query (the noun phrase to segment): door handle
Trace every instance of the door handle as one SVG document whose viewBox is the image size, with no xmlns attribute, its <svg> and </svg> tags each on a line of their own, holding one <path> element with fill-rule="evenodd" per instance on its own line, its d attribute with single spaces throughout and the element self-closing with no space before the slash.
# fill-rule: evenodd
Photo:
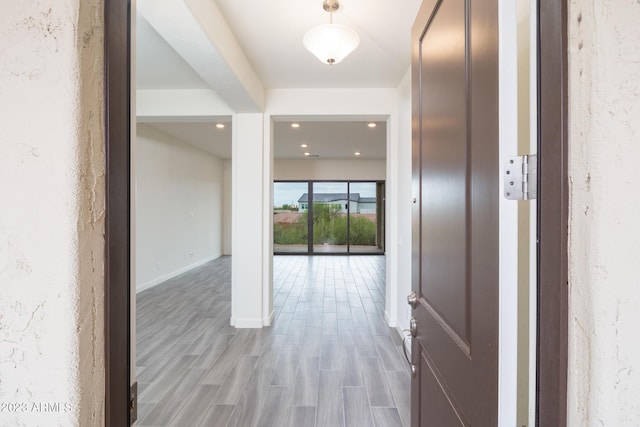
<svg viewBox="0 0 640 427">
<path fill-rule="evenodd" d="M 415 291 L 412 291 L 407 297 L 407 302 L 414 310 L 416 307 L 418 299 Z"/>
<path fill-rule="evenodd" d="M 412 377 L 416 377 L 416 367 L 411 361 L 407 353 L 407 341 L 408 339 L 411 343 L 413 338 L 417 336 L 417 324 L 416 320 L 413 316 L 410 320 L 409 329 L 403 329 L 403 339 L 402 343 L 403 351 L 405 358 L 410 368 Z"/>
<path fill-rule="evenodd" d="M 416 337 L 417 333 L 417 322 L 415 318 L 416 317 L 411 317 L 409 324 L 409 329 L 407 329 L 407 332 L 409 332 L 412 338 Z"/>
</svg>

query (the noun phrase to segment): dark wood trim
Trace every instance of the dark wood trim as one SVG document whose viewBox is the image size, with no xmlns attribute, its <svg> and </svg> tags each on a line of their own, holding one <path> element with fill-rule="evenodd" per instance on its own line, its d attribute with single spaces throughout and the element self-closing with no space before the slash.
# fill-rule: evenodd
<svg viewBox="0 0 640 427">
<path fill-rule="evenodd" d="M 567 132 L 568 114 L 567 49 L 567 0 L 538 0 L 538 110 L 539 114 L 538 133 L 539 173 L 538 224 L 538 304 L 537 323 L 538 329 L 536 399 L 537 425 L 544 427 L 566 427 L 567 407 L 568 271 L 567 251 L 568 221 Z"/>
<path fill-rule="evenodd" d="M 129 0 L 107 0 L 104 7 L 105 103 L 105 116 L 106 172 L 105 176 L 106 192 L 105 241 L 105 426 L 110 427 L 130 426 L 129 398 L 130 394 L 130 116 L 130 54 L 131 6 Z"/>
</svg>

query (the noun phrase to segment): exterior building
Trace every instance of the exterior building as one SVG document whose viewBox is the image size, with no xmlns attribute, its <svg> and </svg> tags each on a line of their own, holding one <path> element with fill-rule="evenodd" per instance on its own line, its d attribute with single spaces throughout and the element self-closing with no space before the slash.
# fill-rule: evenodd
<svg viewBox="0 0 640 427">
<path fill-rule="evenodd" d="M 326 204 L 334 206 L 338 213 L 345 214 L 349 213 L 354 214 L 376 214 L 376 197 L 361 197 L 359 193 L 315 193 L 313 196 L 313 203 Z M 307 212 L 309 207 L 309 197 L 308 193 L 304 193 L 298 200 L 300 208 L 300 212 Z"/>
</svg>

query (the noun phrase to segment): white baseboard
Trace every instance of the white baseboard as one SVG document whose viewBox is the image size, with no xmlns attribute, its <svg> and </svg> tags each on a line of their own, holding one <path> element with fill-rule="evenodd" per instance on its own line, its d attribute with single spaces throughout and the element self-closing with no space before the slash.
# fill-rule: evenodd
<svg viewBox="0 0 640 427">
<path fill-rule="evenodd" d="M 230 321 L 230 325 L 236 328 L 262 328 L 264 325 L 264 320 L 260 318 L 239 319 L 231 317 Z"/>
<path fill-rule="evenodd" d="M 394 318 L 390 317 L 389 313 L 385 310 L 384 315 L 384 319 L 388 327 L 397 327 L 397 320 Z"/>
<path fill-rule="evenodd" d="M 205 264 L 222 256 L 218 254 L 211 257 L 206 258 L 162 276 L 147 282 L 136 287 L 136 293 L 138 293 L 153 287 L 162 283 L 165 281 L 177 276 L 190 270 Z"/>
<path fill-rule="evenodd" d="M 230 325 L 236 328 L 262 328 L 268 326 L 270 326 L 273 321 L 274 317 L 274 312 L 272 311 L 270 315 L 261 319 L 256 318 L 240 319 L 232 317 L 230 319 Z"/>
<path fill-rule="evenodd" d="M 272 324 L 274 317 L 274 311 L 272 311 L 269 316 L 265 317 L 263 321 L 263 325 L 265 326 L 269 326 Z"/>
<path fill-rule="evenodd" d="M 385 310 L 384 317 L 385 321 L 389 327 L 393 328 L 398 334 L 401 340 L 405 337 L 405 333 L 403 332 L 403 328 L 399 325 L 397 323 L 394 319 L 390 318 L 390 317 L 386 311 Z M 410 358 L 411 354 L 411 348 L 410 344 L 408 345 L 407 346 L 407 353 Z"/>
</svg>

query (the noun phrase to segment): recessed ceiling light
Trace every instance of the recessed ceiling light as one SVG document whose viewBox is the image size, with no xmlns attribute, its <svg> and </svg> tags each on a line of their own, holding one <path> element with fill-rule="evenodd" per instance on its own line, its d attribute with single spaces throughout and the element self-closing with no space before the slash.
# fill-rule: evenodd
<svg viewBox="0 0 640 427">
<path fill-rule="evenodd" d="M 359 156 L 362 154 L 359 152 L 355 152 L 354 154 L 355 156 Z"/>
<path fill-rule="evenodd" d="M 369 122 L 367 126 L 371 128 L 375 128 L 377 125 L 376 123 L 372 122 L 370 124 Z"/>
<path fill-rule="evenodd" d="M 291 127 L 294 128 L 299 128 L 300 126 L 300 124 L 298 123 L 291 123 Z"/>
<path fill-rule="evenodd" d="M 223 123 L 217 123 L 216 126 L 217 128 L 221 129 L 225 128 L 225 124 Z"/>
<path fill-rule="evenodd" d="M 302 149 L 303 148 L 307 148 L 308 146 L 308 144 L 301 144 Z"/>
<path fill-rule="evenodd" d="M 307 152 L 305 152 L 304 155 L 306 156 L 310 156 L 311 153 Z"/>
</svg>

